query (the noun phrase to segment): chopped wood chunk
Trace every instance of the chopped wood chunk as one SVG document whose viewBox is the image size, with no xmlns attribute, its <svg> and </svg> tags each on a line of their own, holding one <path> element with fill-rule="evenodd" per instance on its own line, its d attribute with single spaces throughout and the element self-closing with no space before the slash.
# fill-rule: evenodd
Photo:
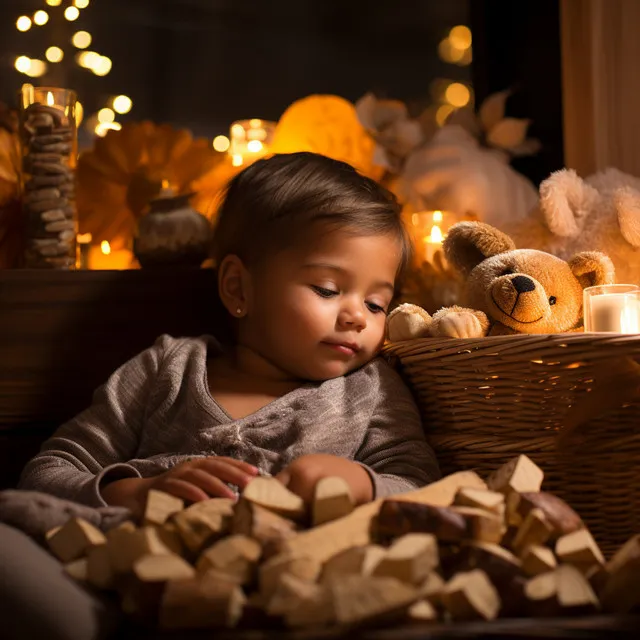
<svg viewBox="0 0 640 640">
<path fill-rule="evenodd" d="M 435 606 L 439 606 L 441 603 L 441 598 L 445 583 L 442 577 L 434 571 L 429 574 L 421 584 L 417 587 L 420 598 L 425 599 Z"/>
<path fill-rule="evenodd" d="M 87 555 L 87 581 L 96 588 L 108 590 L 114 588 L 114 572 L 111 563 L 107 544 L 95 546 L 89 549 Z"/>
<path fill-rule="evenodd" d="M 322 571 L 322 581 L 324 582 L 338 576 L 351 574 L 362 575 L 370 575 L 382 558 L 386 555 L 387 551 L 384 547 L 377 545 L 363 545 L 365 546 L 352 547 L 337 554 L 328 560 L 325 564 Z"/>
<path fill-rule="evenodd" d="M 219 541 L 200 555 L 196 566 L 199 573 L 203 573 L 212 570 L 233 576 L 239 584 L 247 584 L 252 581 L 257 563 L 262 552 L 260 544 L 255 540 L 243 535 L 239 534 L 227 537 Z"/>
<path fill-rule="evenodd" d="M 180 512 L 184 507 L 184 501 L 181 499 L 161 491 L 151 489 L 148 493 L 143 519 L 145 525 L 161 525 L 165 523 L 169 517 L 175 513 Z"/>
<path fill-rule="evenodd" d="M 167 520 L 163 525 L 156 527 L 160 541 L 173 553 L 177 555 L 183 555 L 185 552 L 185 546 L 183 543 L 182 538 L 175 523 Z"/>
<path fill-rule="evenodd" d="M 106 537 L 102 532 L 90 523 L 80 518 L 72 518 L 47 539 L 50 550 L 64 563 L 68 563 L 85 555 L 90 547 L 106 543 Z"/>
<path fill-rule="evenodd" d="M 353 511 L 355 502 L 352 497 L 348 483 L 342 477 L 326 477 L 318 481 L 315 488 L 313 505 L 312 506 L 312 518 L 313 526 L 315 526 L 344 517 Z"/>
<path fill-rule="evenodd" d="M 111 531 L 107 543 L 107 549 L 112 570 L 117 575 L 131 572 L 135 562 L 143 556 L 152 555 L 171 555 L 171 551 L 163 544 L 155 527 L 145 527 L 131 531 L 124 529 Z"/>
<path fill-rule="evenodd" d="M 409 607 L 407 617 L 410 622 L 424 622 L 437 620 L 438 616 L 437 612 L 432 603 L 427 600 L 420 600 Z"/>
<path fill-rule="evenodd" d="M 576 568 L 570 565 L 560 565 L 552 571 L 535 576 L 528 581 L 525 588 L 525 594 L 529 602 L 529 612 L 533 615 L 551 616 L 567 614 L 582 614 L 596 611 L 599 606 L 598 600 L 587 580 Z"/>
<path fill-rule="evenodd" d="M 499 516 L 503 516 L 505 508 L 505 498 L 504 494 L 499 492 L 468 487 L 462 487 L 457 493 L 454 502 L 454 506 L 460 506 L 477 508 L 492 512 Z"/>
<path fill-rule="evenodd" d="M 543 511 L 537 508 L 530 511 L 520 526 L 516 535 L 512 543 L 512 547 L 517 553 L 521 553 L 527 546 L 534 545 L 544 545 L 550 538 L 553 531 L 553 528 L 546 518 Z"/>
<path fill-rule="evenodd" d="M 290 574 L 284 574 L 281 575 L 272 597 L 268 599 L 265 609 L 268 614 L 274 616 L 284 616 L 293 612 L 298 606 L 302 606 L 311 601 L 316 602 L 320 600 L 321 596 L 321 587 L 317 584 L 300 579 Z"/>
<path fill-rule="evenodd" d="M 570 564 L 580 569 L 584 573 L 594 565 L 603 565 L 605 560 L 601 551 L 591 534 L 587 529 L 580 529 L 559 538 L 556 543 L 555 551 L 559 560 L 564 563 Z"/>
<path fill-rule="evenodd" d="M 163 593 L 159 617 L 159 624 L 162 629 L 201 629 L 225 627 L 230 628 L 236 626 L 241 616 L 246 599 L 241 588 L 232 582 L 228 582 L 205 575 L 195 578 L 171 581 L 167 583 Z"/>
<path fill-rule="evenodd" d="M 510 460 L 495 471 L 490 475 L 487 481 L 487 485 L 490 490 L 500 492 L 507 494 L 513 491 L 518 493 L 539 491 L 544 477 L 544 473 L 530 458 L 525 455 L 521 455 Z"/>
<path fill-rule="evenodd" d="M 557 566 L 557 561 L 553 552 L 550 548 L 540 545 L 533 544 L 524 548 L 521 557 L 523 571 L 529 576 L 534 576 L 551 571 Z"/>
<path fill-rule="evenodd" d="M 378 563 L 371 574 L 375 577 L 392 577 L 404 582 L 416 585 L 422 582 L 439 564 L 438 542 L 435 536 L 431 534 L 416 533 L 414 534 L 407 534 L 395 540 L 387 552 Z"/>
<path fill-rule="evenodd" d="M 277 554 L 284 541 L 295 535 L 296 527 L 294 522 L 247 500 L 241 499 L 235 507 L 231 530 L 235 534 L 242 534 L 253 538 L 260 542 L 265 549 L 265 556 L 275 554 L 270 550 L 275 549 Z"/>
<path fill-rule="evenodd" d="M 336 618 L 338 624 L 353 625 L 374 621 L 383 618 L 387 620 L 393 616 L 403 617 L 411 605 L 418 600 L 419 596 L 416 589 L 392 577 L 368 577 L 352 575 L 347 575 L 333 582 L 330 586 Z"/>
<path fill-rule="evenodd" d="M 88 565 L 87 558 L 85 557 L 73 561 L 64 565 L 64 571 L 71 577 L 78 581 L 82 582 L 86 582 L 88 578 Z"/>
<path fill-rule="evenodd" d="M 503 517 L 493 512 L 478 508 L 470 507 L 454 507 L 450 508 L 457 513 L 463 516 L 467 524 L 467 532 L 465 537 L 482 542 L 492 543 L 496 543 L 500 542 L 506 530 L 504 523 Z"/>
<path fill-rule="evenodd" d="M 501 604 L 499 595 L 492 583 L 483 571 L 478 569 L 457 574 L 446 584 L 442 593 L 442 604 L 455 620 L 492 620 L 497 617 Z"/>
<path fill-rule="evenodd" d="M 306 513 L 306 507 L 302 498 L 289 490 L 280 481 L 273 477 L 269 477 L 259 476 L 250 481 L 243 491 L 242 496 L 244 499 L 254 503 L 282 516 L 297 520 L 303 519 Z"/>
<path fill-rule="evenodd" d="M 579 516 L 565 501 L 551 493 L 543 492 L 531 492 L 519 494 L 513 494 L 508 497 L 508 508 L 515 512 L 515 518 L 521 521 L 534 509 L 540 509 L 553 528 L 552 539 L 578 530 L 584 527 L 584 523 Z"/>
<path fill-rule="evenodd" d="M 285 574 L 290 574 L 297 578 L 311 582 L 315 582 L 320 574 L 321 566 L 319 562 L 311 556 L 287 554 L 282 554 L 273 557 L 262 564 L 259 569 L 259 579 L 260 591 L 266 596 L 271 596 L 275 591 L 281 576 Z"/>
<path fill-rule="evenodd" d="M 308 597 L 300 598 L 297 603 L 297 606 L 287 611 L 284 616 L 286 625 L 292 628 L 315 627 L 321 627 L 334 623 L 336 618 L 332 593 L 327 585 L 320 585 L 317 590 L 312 590 L 308 593 Z"/>
<path fill-rule="evenodd" d="M 184 544 L 191 552 L 196 553 L 224 535 L 228 531 L 233 513 L 234 502 L 230 499 L 224 498 L 214 498 L 209 500 L 196 503 L 171 517 Z"/>
<path fill-rule="evenodd" d="M 467 522 L 464 516 L 458 513 L 452 508 L 394 500 L 385 500 L 380 508 L 376 524 L 376 533 L 382 537 L 395 537 L 414 532 L 432 533 L 442 542 L 455 542 L 463 540 L 467 534 Z"/>
<path fill-rule="evenodd" d="M 603 606 L 607 612 L 618 613 L 628 613 L 640 606 L 640 534 L 634 536 L 623 545 L 614 555 L 606 566 L 608 576 L 601 594 Z"/>
<path fill-rule="evenodd" d="M 148 583 L 167 582 L 171 580 L 182 580 L 196 577 L 196 572 L 194 568 L 182 558 L 173 554 L 167 555 L 147 555 L 140 558 L 134 563 L 133 572 L 136 578 L 143 583 Z"/>
</svg>

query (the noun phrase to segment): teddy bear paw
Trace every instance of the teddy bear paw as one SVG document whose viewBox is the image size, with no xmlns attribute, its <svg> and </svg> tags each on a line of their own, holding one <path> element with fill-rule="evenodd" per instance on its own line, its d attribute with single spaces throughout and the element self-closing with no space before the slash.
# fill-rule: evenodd
<svg viewBox="0 0 640 640">
<path fill-rule="evenodd" d="M 417 338 L 427 336 L 431 327 L 432 319 L 429 313 L 425 310 L 417 305 L 405 303 L 400 305 L 391 312 L 387 319 L 387 336 L 390 342 L 398 342 Z"/>
<path fill-rule="evenodd" d="M 481 337 L 485 335 L 485 331 L 478 317 L 473 313 L 464 311 L 458 312 L 450 312 L 437 320 L 431 330 L 431 334 L 438 337 L 447 337 L 464 339 Z"/>
</svg>

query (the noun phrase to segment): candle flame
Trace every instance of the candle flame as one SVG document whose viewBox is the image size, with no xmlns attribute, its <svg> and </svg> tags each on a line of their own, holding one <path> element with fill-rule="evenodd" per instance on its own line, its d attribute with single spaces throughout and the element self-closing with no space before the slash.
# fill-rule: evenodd
<svg viewBox="0 0 640 640">
<path fill-rule="evenodd" d="M 163 179 L 162 182 L 162 189 L 168 189 L 170 185 L 169 184 L 169 180 L 165 179 Z"/>
<path fill-rule="evenodd" d="M 90 233 L 86 233 L 82 234 L 77 234 L 77 242 L 81 244 L 90 244 L 92 241 L 92 234 Z"/>
<path fill-rule="evenodd" d="M 55 103 L 53 93 L 51 92 L 47 92 L 47 99 L 46 97 L 47 105 L 50 106 L 54 106 Z"/>
<path fill-rule="evenodd" d="M 443 220 L 443 215 L 442 211 L 438 210 L 434 211 L 432 216 L 433 222 L 442 222 Z"/>
<path fill-rule="evenodd" d="M 110 244 L 108 241 L 105 240 L 101 242 L 101 250 L 104 255 L 108 255 L 111 253 L 111 249 Z"/>
<path fill-rule="evenodd" d="M 441 230 L 438 225 L 433 225 L 430 233 L 429 242 L 441 244 L 443 240 L 443 235 Z"/>
</svg>

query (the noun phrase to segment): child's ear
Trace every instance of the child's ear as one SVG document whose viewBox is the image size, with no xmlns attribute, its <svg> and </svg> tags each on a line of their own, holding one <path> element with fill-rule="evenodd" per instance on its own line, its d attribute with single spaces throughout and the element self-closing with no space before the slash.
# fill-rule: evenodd
<svg viewBox="0 0 640 640">
<path fill-rule="evenodd" d="M 471 272 L 473 268 L 489 257 L 515 249 L 515 245 L 512 239 L 504 233 L 487 224 L 478 222 L 460 222 L 450 228 L 443 244 L 443 248 L 446 259 L 455 269 L 465 276 Z"/>
<path fill-rule="evenodd" d="M 217 270 L 218 280 L 218 290 L 221 301 L 229 313 L 234 317 L 239 318 L 247 314 L 250 295 L 250 276 L 241 259 L 235 255 L 228 255 L 221 262 Z"/>
<path fill-rule="evenodd" d="M 592 251 L 587 251 L 576 254 L 568 263 L 573 273 L 580 283 L 583 288 L 600 285 L 611 284 L 615 283 L 615 268 L 610 258 L 603 253 Z"/>
</svg>

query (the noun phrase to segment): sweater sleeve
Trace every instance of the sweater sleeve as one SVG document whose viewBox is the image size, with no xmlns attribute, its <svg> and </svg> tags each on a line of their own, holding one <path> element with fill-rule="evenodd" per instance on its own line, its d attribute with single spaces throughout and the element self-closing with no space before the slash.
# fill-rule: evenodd
<svg viewBox="0 0 640 640">
<path fill-rule="evenodd" d="M 140 473 L 130 461 L 135 457 L 149 402 L 163 355 L 171 338 L 162 335 L 154 345 L 125 363 L 110 376 L 106 383 L 95 391 L 91 406 L 63 425 L 43 444 L 39 453 L 28 463 L 23 471 L 18 485 L 20 489 L 40 491 L 91 506 L 107 506 L 100 493 L 100 486 L 114 480 L 129 477 L 140 477 Z"/>
<path fill-rule="evenodd" d="M 379 360 L 375 363 L 379 373 L 377 392 L 369 424 L 362 443 L 354 459 L 363 465 L 370 474 L 374 485 L 374 498 L 384 497 L 392 494 L 413 490 L 439 479 L 440 473 L 434 452 L 426 440 L 418 409 L 411 393 L 398 374 L 385 361 Z"/>
</svg>

